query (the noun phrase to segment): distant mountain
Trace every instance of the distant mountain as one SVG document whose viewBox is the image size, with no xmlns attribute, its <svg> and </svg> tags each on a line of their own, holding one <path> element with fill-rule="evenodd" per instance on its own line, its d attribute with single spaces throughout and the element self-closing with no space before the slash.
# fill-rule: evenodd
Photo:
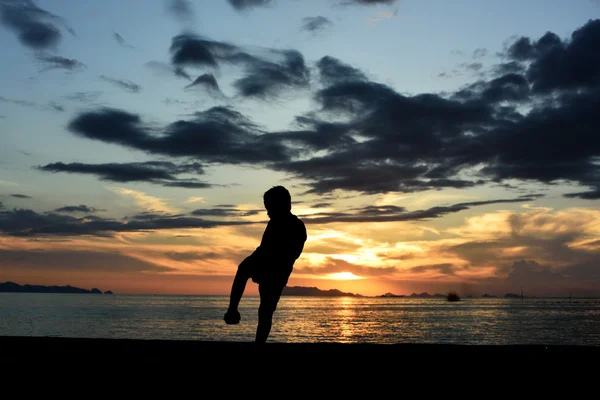
<svg viewBox="0 0 600 400">
<path fill-rule="evenodd" d="M 424 292 L 419 294 L 413 293 L 409 296 L 407 297 L 416 298 L 445 298 L 448 296 L 441 294 L 437 293 L 432 295 L 426 292 Z"/>
<path fill-rule="evenodd" d="M 20 285 L 13 282 L 6 282 L 4 283 L 0 283 L 0 292 L 23 293 L 66 293 L 89 294 L 102 294 L 102 291 L 96 288 L 90 290 L 74 287 L 69 285 L 65 286 L 54 286 L 32 285 L 27 284 L 23 285 Z M 111 294 L 113 293 L 107 290 L 106 294 Z"/>
<path fill-rule="evenodd" d="M 288 287 L 286 286 L 282 292 L 282 296 L 310 296 L 333 297 L 364 297 L 360 294 L 348 293 L 342 292 L 336 289 L 324 290 L 319 289 L 315 287 L 306 287 L 296 286 Z"/>
</svg>

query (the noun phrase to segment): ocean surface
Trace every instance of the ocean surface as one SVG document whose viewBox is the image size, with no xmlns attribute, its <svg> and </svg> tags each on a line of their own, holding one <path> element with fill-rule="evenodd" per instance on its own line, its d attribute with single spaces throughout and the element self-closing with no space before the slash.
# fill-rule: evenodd
<svg viewBox="0 0 600 400">
<path fill-rule="evenodd" d="M 290 343 L 294 342 L 391 343 L 425 343 L 483 345 L 503 345 L 524 344 L 600 346 L 600 299 L 506 299 L 502 298 L 480 299 L 464 299 L 459 302 L 449 302 L 444 299 L 374 298 L 333 298 L 284 296 L 277 309 L 269 342 Z M 258 297 L 245 296 L 240 305 L 242 320 L 239 325 L 226 325 L 222 319 L 228 303 L 228 296 L 120 295 L 1 293 L 0 294 L 0 336 L 34 336 L 221 341 L 253 341 L 257 320 Z"/>
</svg>

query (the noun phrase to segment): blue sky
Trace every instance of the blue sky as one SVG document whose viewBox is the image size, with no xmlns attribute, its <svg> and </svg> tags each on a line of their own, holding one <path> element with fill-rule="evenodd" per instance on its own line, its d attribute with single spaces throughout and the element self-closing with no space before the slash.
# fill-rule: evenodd
<svg viewBox="0 0 600 400">
<path fill-rule="evenodd" d="M 382 147 L 341 152 L 342 142 L 302 149 L 303 156 L 276 162 L 239 162 L 232 148 L 220 156 L 235 162 L 221 163 L 201 149 L 176 156 L 172 147 L 157 148 L 149 138 L 168 137 L 175 121 L 194 121 L 198 113 L 219 106 L 238 111 L 258 125 L 261 133 L 287 133 L 313 129 L 295 125 L 295 117 L 308 116 L 322 122 L 353 121 L 346 127 L 349 141 L 371 133 L 362 123 L 377 131 L 377 123 L 366 114 L 320 113 L 317 94 L 329 84 L 319 78 L 318 61 L 327 56 L 363 72 L 368 85 L 380 84 L 411 100 L 423 94 L 456 99 L 462 88 L 473 94 L 499 76 L 493 69 L 510 61 L 536 62 L 537 53 L 526 60 L 511 52 L 520 36 L 534 43 L 548 32 L 554 32 L 567 47 L 572 33 L 600 16 L 600 2 L 592 0 L 473 1 L 409 0 L 370 2 L 358 0 L 274 0 L 265 5 L 237 9 L 228 1 L 142 0 L 118 1 L 1 0 L 0 45 L 4 53 L 0 77 L 0 203 L 5 210 L 24 209 L 41 214 L 66 206 L 87 205 L 104 219 L 125 218 L 141 212 L 188 213 L 198 208 L 232 204 L 242 209 L 261 208 L 261 193 L 269 187 L 283 182 L 299 200 L 298 212 L 319 215 L 310 204 L 329 202 L 328 212 L 353 210 L 373 204 L 401 206 L 407 212 L 474 201 L 491 203 L 461 206 L 464 210 L 420 221 L 426 238 L 451 237 L 470 219 L 501 211 L 523 212 L 522 202 L 495 202 L 530 195 L 527 209 L 596 210 L 598 194 L 566 196 L 570 193 L 598 193 L 597 162 L 600 153 L 590 150 L 585 157 L 587 171 L 567 169 L 580 156 L 539 166 L 549 158 L 537 155 L 536 167 L 525 169 L 517 158 L 502 165 L 471 159 L 446 178 L 457 179 L 458 184 L 443 180 L 428 186 L 400 176 L 408 165 L 405 158 L 369 158 L 356 171 L 328 174 L 334 167 L 314 167 L 321 157 L 334 163 L 350 154 L 354 157 L 412 145 L 399 142 Z M 176 35 L 182 35 L 188 44 L 202 38 L 212 43 L 226 43 L 260 61 L 282 66 L 290 49 L 300 54 L 310 78 L 306 82 L 267 96 L 251 96 L 235 92 L 245 66 L 221 56 L 218 68 L 174 62 L 170 48 Z M 193 162 L 202 163 L 204 173 L 176 172 L 176 180 L 213 185 L 207 188 L 170 186 L 152 179 L 135 181 L 104 179 L 97 173 L 46 172 L 37 168 L 55 163 L 92 165 L 155 162 L 171 163 L 185 169 Z M 106 132 L 98 133 L 84 118 L 106 107 L 140 117 L 146 140 L 109 138 L 114 114 L 106 116 Z M 18 39 L 28 21 L 47 23 L 61 34 L 52 44 L 39 37 L 29 42 Z M 549 112 L 546 92 L 507 105 L 524 116 L 530 111 Z M 221 98 L 202 88 L 185 88 L 203 73 L 212 73 L 222 92 Z M 391 184 L 383 169 L 374 175 L 364 169 L 383 168 L 388 162 L 400 164 L 397 181 Z M 6 212 L 0 222 L 0 235 L 18 236 L 9 220 L 14 215 Z M 372 232 L 354 240 L 391 241 L 374 227 Z M 436 164 L 447 169 L 443 159 L 411 162 L 410 169 Z M 550 257 L 528 254 L 546 269 L 567 266 L 544 264 Z M 470 121 L 459 129 L 497 130 L 484 122 L 473 128 Z M 508 270 L 490 260 L 486 266 L 500 275 Z M 321 252 L 307 260 L 310 269 L 324 260 Z M 554 173 L 559 180 L 549 181 L 547 171 L 565 167 L 565 173 Z M 82 122 L 79 134 L 68 127 L 80 117 Z M 201 275 L 209 273 L 198 262 L 192 269 Z M 52 57 L 62 61 L 59 68 L 50 68 Z M 556 96 L 567 95 L 563 87 L 553 89 Z M 183 14 L 171 11 L 173 5 L 187 9 Z M 188 75 L 188 79 L 175 75 L 178 67 Z M 147 238 L 148 246 L 165 238 Z M 478 168 L 484 168 L 485 177 L 477 178 Z M 410 129 L 417 133 L 422 127 L 422 122 Z M 297 143 L 284 151 L 300 150 Z M 580 148 L 596 149 L 594 142 Z M 486 180 L 475 184 L 463 179 Z M 585 237 L 596 237 L 593 228 Z M 535 78 L 521 71 L 535 85 Z M 499 153 L 489 156 L 503 158 L 507 154 Z M 230 272 L 234 262 L 221 273 Z M 314 30 L 305 28 L 312 21 Z"/>
</svg>

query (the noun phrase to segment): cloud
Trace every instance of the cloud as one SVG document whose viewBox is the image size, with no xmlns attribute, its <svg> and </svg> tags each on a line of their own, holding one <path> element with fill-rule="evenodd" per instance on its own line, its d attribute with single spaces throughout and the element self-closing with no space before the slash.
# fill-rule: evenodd
<svg viewBox="0 0 600 400">
<path fill-rule="evenodd" d="M 47 110 L 61 112 L 65 111 L 65 109 L 62 105 L 52 102 L 46 105 L 41 105 L 37 103 L 25 100 L 11 99 L 0 96 L 0 102 L 9 103 L 25 107 L 42 110 Z"/>
<path fill-rule="evenodd" d="M 89 207 L 85 205 L 78 205 L 76 206 L 66 206 L 59 208 L 53 211 L 60 213 L 93 213 L 99 211 L 104 211 L 93 207 Z"/>
<path fill-rule="evenodd" d="M 274 139 L 274 135 L 264 135 L 257 125 L 235 110 L 225 107 L 214 107 L 204 111 L 195 113 L 193 119 L 185 121 L 177 121 L 163 128 L 163 135 L 155 135 L 151 129 L 143 124 L 139 116 L 118 110 L 110 109 L 82 113 L 70 122 L 68 129 L 79 136 L 108 143 L 113 143 L 162 155 L 192 157 L 208 162 L 237 164 L 284 160 L 289 157 L 288 150 Z"/>
<path fill-rule="evenodd" d="M 173 214 L 177 212 L 177 209 L 167 204 L 166 201 L 157 197 L 151 196 L 143 192 L 130 189 L 122 188 L 111 188 L 114 192 L 127 197 L 132 197 L 137 205 L 151 212 L 160 212 L 169 214 Z"/>
<path fill-rule="evenodd" d="M 368 79 L 363 72 L 358 69 L 344 63 L 337 59 L 330 56 L 323 56 L 317 63 L 317 67 L 319 72 L 319 76 L 322 82 L 326 85 L 328 85 L 350 81 L 365 81 Z"/>
<path fill-rule="evenodd" d="M 376 206 L 367 206 L 362 208 L 350 210 L 352 212 L 329 212 L 317 213 L 303 216 L 303 221 L 307 224 L 317 224 L 338 223 L 342 222 L 351 223 L 386 222 L 413 221 L 420 221 L 443 217 L 448 214 L 464 211 L 477 206 L 507 203 L 520 203 L 534 200 L 534 198 L 522 197 L 512 199 L 501 199 L 480 201 L 459 203 L 448 206 L 437 206 L 422 210 L 408 211 L 405 208 L 392 205 Z"/>
<path fill-rule="evenodd" d="M 217 81 L 213 74 L 206 73 L 199 76 L 190 84 L 185 87 L 187 89 L 202 89 L 208 94 L 212 96 L 221 97 L 225 97 L 220 89 Z"/>
<path fill-rule="evenodd" d="M 326 261 L 324 266 L 316 267 L 294 267 L 295 274 L 325 275 L 342 272 L 348 272 L 361 277 L 382 277 L 392 275 L 399 270 L 395 267 L 374 267 L 356 264 L 332 257 L 327 257 Z"/>
<path fill-rule="evenodd" d="M 302 30 L 313 33 L 317 33 L 329 28 L 333 25 L 333 22 L 327 18 L 322 16 L 317 16 L 315 17 L 305 17 L 300 28 Z"/>
<path fill-rule="evenodd" d="M 37 167 L 42 171 L 58 173 L 57 172 L 88 174 L 98 176 L 101 180 L 121 183 L 130 182 L 146 182 L 171 187 L 196 188 L 208 188 L 213 185 L 198 180 L 194 178 L 182 179 L 177 178 L 176 175 L 181 174 L 204 174 L 203 166 L 199 163 L 177 164 L 171 162 L 161 161 L 151 161 L 149 162 L 119 163 L 93 164 L 77 163 L 67 163 L 58 162 Z"/>
<path fill-rule="evenodd" d="M 103 75 L 101 75 L 100 78 L 101 79 L 108 82 L 113 84 L 127 91 L 134 93 L 139 93 L 141 90 L 141 86 L 130 81 L 111 78 Z"/>
<path fill-rule="evenodd" d="M 89 250 L 87 251 L 79 250 L 24 250 L 0 249 L 0 263 L 3 265 L 21 269 L 66 270 L 74 272 L 78 271 L 127 273 L 132 272 L 167 272 L 175 269 L 144 261 L 124 254 L 112 252 L 98 251 Z M 81 260 L 85 260 L 84 265 Z"/>
<path fill-rule="evenodd" d="M 187 203 L 204 203 L 207 201 L 202 197 L 190 197 L 184 202 Z"/>
<path fill-rule="evenodd" d="M 272 4 L 272 0 L 228 0 L 229 4 L 237 10 L 239 11 L 248 9 L 256 7 L 268 6 L 268 5 Z"/>
<path fill-rule="evenodd" d="M 382 12 L 378 13 L 375 17 L 371 17 L 367 18 L 367 22 L 371 23 L 373 24 L 384 20 L 391 19 L 397 16 L 398 15 L 398 11 L 397 9 L 393 11 Z"/>
<path fill-rule="evenodd" d="M 21 194 L 11 194 L 10 196 L 15 198 L 26 199 L 31 199 L 32 197 L 27 195 Z"/>
<path fill-rule="evenodd" d="M 215 252 L 195 252 L 189 251 L 187 252 L 169 252 L 165 253 L 165 256 L 176 261 L 185 262 L 201 260 L 216 260 L 225 258 L 224 254 L 220 254 Z"/>
<path fill-rule="evenodd" d="M 145 64 L 146 66 L 160 74 L 167 75 L 171 75 L 179 78 L 183 78 L 188 80 L 192 79 L 188 73 L 184 71 L 181 67 L 173 67 L 170 65 L 156 61 L 151 61 Z"/>
<path fill-rule="evenodd" d="M 341 191 L 369 194 L 410 193 L 449 188 L 469 188 L 491 184 L 500 185 L 517 181 L 546 185 L 568 183 L 588 188 L 584 190 L 575 189 L 569 196 L 596 199 L 600 185 L 600 137 L 595 133 L 600 123 L 600 87 L 596 65 L 597 52 L 591 44 L 596 42 L 600 20 L 593 20 L 575 31 L 569 40 L 562 41 L 549 32 L 538 40 L 529 40 L 529 46 L 509 45 L 507 60 L 489 68 L 492 72 L 450 93 L 403 95 L 393 88 L 370 79 L 361 71 L 332 57 L 324 57 L 317 62 L 320 84 L 313 96 L 314 110 L 296 117 L 294 129 L 270 132 L 230 107 L 214 107 L 162 127 L 150 126 L 138 115 L 115 109 L 101 109 L 80 113 L 69 124 L 69 130 L 78 136 L 168 157 L 193 157 L 206 163 L 251 164 L 286 173 L 289 179 L 300 179 L 307 193 L 326 195 Z M 233 83 L 242 95 L 264 98 L 290 85 L 288 79 L 301 81 L 307 77 L 303 56 L 296 52 L 267 49 L 251 52 L 238 46 L 185 34 L 173 38 L 171 57 L 175 66 L 218 67 L 222 65 L 240 66 L 247 75 Z M 550 74 L 554 65 L 560 65 L 566 74 Z"/>
<path fill-rule="evenodd" d="M 486 56 L 489 53 L 487 49 L 483 48 L 478 48 L 473 51 L 473 58 L 482 58 Z"/>
<path fill-rule="evenodd" d="M 87 91 L 83 92 L 77 92 L 62 96 L 64 99 L 80 103 L 91 103 L 98 99 L 102 95 L 103 91 Z"/>
<path fill-rule="evenodd" d="M 48 106 L 50 109 L 59 112 L 64 112 L 65 110 L 64 106 L 61 105 L 53 102 L 51 102 Z"/>
<path fill-rule="evenodd" d="M 170 48 L 172 64 L 177 68 L 191 67 L 202 68 L 218 68 L 222 65 L 230 65 L 242 68 L 244 76 L 236 80 L 233 85 L 240 96 L 264 99 L 278 94 L 283 90 L 307 88 L 309 84 L 309 71 L 305 64 L 303 56 L 296 50 L 285 50 L 267 49 L 260 54 L 253 54 L 248 50 L 232 44 L 210 40 L 193 34 L 186 33 L 174 37 Z"/>
<path fill-rule="evenodd" d="M 29 107 L 39 107 L 36 103 L 24 100 L 10 99 L 0 96 L 0 102 L 12 103 L 13 104 Z"/>
<path fill-rule="evenodd" d="M 192 5 L 190 1 L 186 0 L 166 0 L 167 12 L 180 21 L 185 22 L 191 22 L 194 17 L 194 10 Z"/>
<path fill-rule="evenodd" d="M 135 199 L 136 203 L 140 206 L 154 211 L 154 213 L 145 218 L 141 217 L 135 217 L 124 220 L 88 216 L 78 217 L 50 212 L 40 214 L 32 210 L 22 209 L 4 210 L 0 211 L 0 232 L 7 235 L 18 237 L 53 236 L 79 236 L 83 235 L 110 236 L 120 232 L 147 232 L 159 230 L 180 229 L 209 229 L 221 226 L 251 225 L 257 223 L 250 221 L 229 221 L 205 220 L 200 218 L 177 215 L 168 215 L 175 211 L 162 200 L 137 191 L 121 188 L 113 188 L 115 192 Z"/>
<path fill-rule="evenodd" d="M 600 271 L 597 267 L 600 257 L 598 238 L 600 234 L 600 216 L 596 210 L 570 209 L 558 211 L 547 209 L 534 209 L 522 213 L 506 212 L 497 212 L 468 218 L 466 226 L 451 231 L 466 239 L 463 243 L 442 245 L 438 251 L 448 255 L 455 254 L 467 263 L 468 269 L 485 268 L 495 266 L 496 272 L 495 277 L 482 279 L 481 284 L 489 284 L 507 290 L 518 288 L 530 293 L 545 291 L 564 293 L 568 290 L 597 288 L 600 281 Z"/>
<path fill-rule="evenodd" d="M 520 37 L 507 49 L 506 56 L 516 61 L 528 62 L 527 75 L 528 80 L 532 83 L 532 87 L 535 92 L 545 93 L 560 90 L 570 89 L 574 90 L 593 87 L 597 88 L 600 84 L 600 56 L 597 51 L 596 43 L 600 38 L 600 20 L 590 20 L 580 28 L 575 30 L 569 39 L 563 41 L 559 36 L 552 32 L 548 32 L 536 41 L 526 37 Z"/>
<path fill-rule="evenodd" d="M 87 68 L 87 66 L 79 61 L 75 59 L 70 59 L 59 56 L 52 55 L 45 53 L 36 53 L 36 60 L 42 64 L 43 68 L 41 72 L 54 69 L 63 69 L 69 71 L 74 71 Z"/>
<path fill-rule="evenodd" d="M 0 23 L 15 33 L 22 44 L 28 47 L 36 50 L 49 49 L 55 48 L 62 39 L 62 34 L 59 26 L 73 34 L 75 32 L 65 24 L 64 19 L 40 8 L 31 0 L 3 0 L 0 4 Z"/>
<path fill-rule="evenodd" d="M 317 203 L 312 205 L 311 204 L 311 208 L 324 208 L 331 207 L 332 205 L 332 203 Z"/>
<path fill-rule="evenodd" d="M 263 212 L 263 210 L 257 209 L 246 210 L 229 208 L 223 207 L 216 207 L 208 209 L 198 209 L 191 212 L 191 214 L 195 216 L 208 217 L 244 217 L 257 215 Z"/>
<path fill-rule="evenodd" d="M 113 32 L 113 37 L 117 42 L 119 45 L 125 48 L 133 49 L 134 47 L 126 43 L 125 39 L 118 33 L 117 32 Z"/>
</svg>

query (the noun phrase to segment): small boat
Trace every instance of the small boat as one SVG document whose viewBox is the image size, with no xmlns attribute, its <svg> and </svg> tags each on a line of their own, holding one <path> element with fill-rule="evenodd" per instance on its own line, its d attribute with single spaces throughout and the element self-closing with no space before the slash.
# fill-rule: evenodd
<svg viewBox="0 0 600 400">
<path fill-rule="evenodd" d="M 448 301 L 460 301 L 460 297 L 457 293 L 453 292 L 449 292 L 451 293 L 448 293 L 447 298 Z"/>
</svg>

